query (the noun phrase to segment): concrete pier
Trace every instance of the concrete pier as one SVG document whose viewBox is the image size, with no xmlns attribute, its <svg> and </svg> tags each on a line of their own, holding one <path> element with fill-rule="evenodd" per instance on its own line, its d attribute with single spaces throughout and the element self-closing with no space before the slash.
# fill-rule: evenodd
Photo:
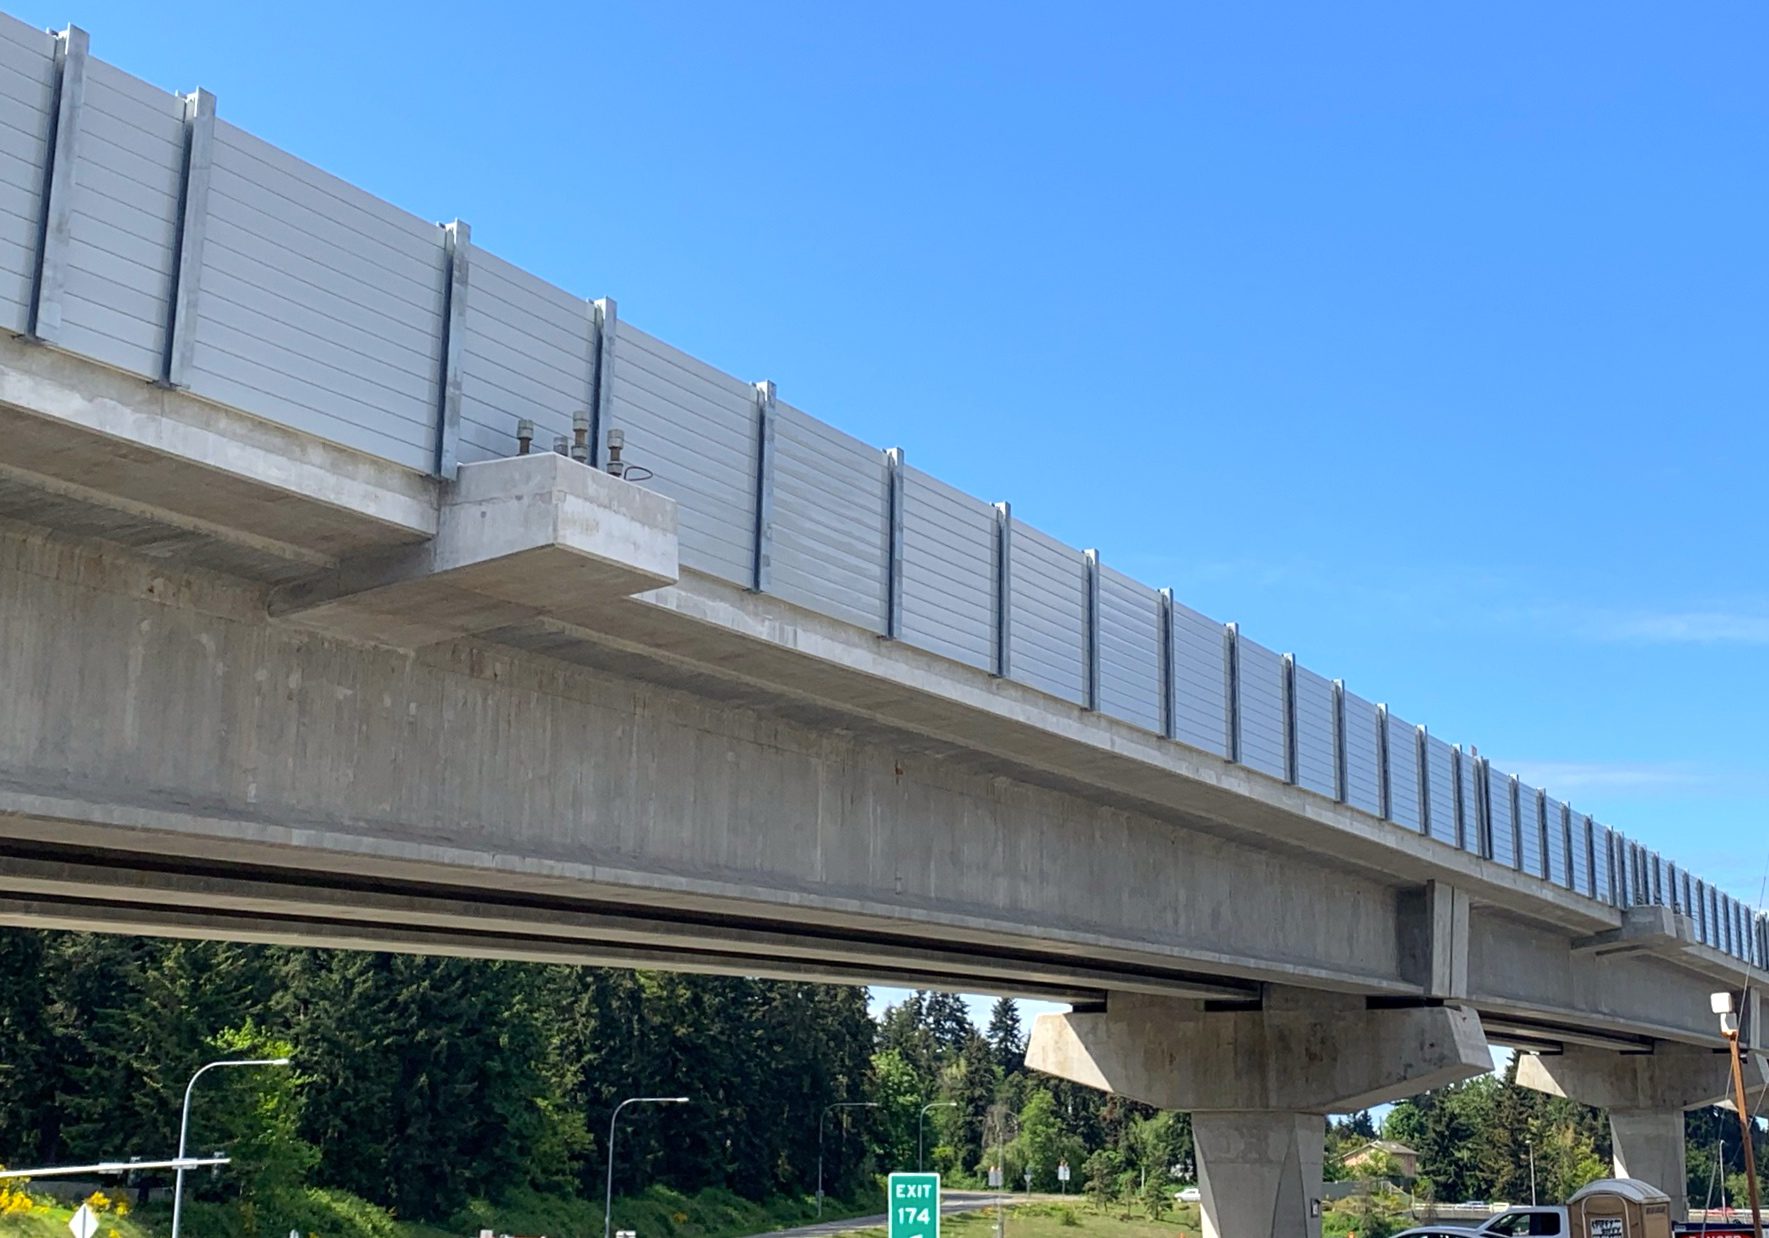
<svg viewBox="0 0 1769 1238">
<path fill-rule="evenodd" d="M 1027 1061 L 1035 1069 L 1165 1108 L 1192 1111 L 1203 1199 L 1204 1233 L 1212 1238 L 1318 1238 L 1326 1114 L 1361 1109 L 1469 1078 L 1491 1069 L 1491 1053 L 1474 1012 L 1454 1005 L 1372 1010 L 1356 997 L 1270 986 L 1258 1009 L 1214 1010 L 1203 1004 L 1113 993 L 1104 1011 L 1040 1016 L 1033 1029 Z"/>
<path fill-rule="evenodd" d="M 1621 1053 L 1572 1045 L 1556 1056 L 1527 1055 L 1518 1063 L 1519 1084 L 1609 1111 L 1616 1176 L 1640 1178 L 1665 1191 L 1671 1198 L 1674 1217 L 1687 1219 L 1684 1111 L 1721 1102 L 1731 1094 L 1730 1060 L 1725 1052 L 1684 1046 L 1661 1045 L 1652 1053 Z M 1757 1088 L 1763 1084 L 1761 1058 L 1752 1058 L 1746 1082 Z"/>
</svg>

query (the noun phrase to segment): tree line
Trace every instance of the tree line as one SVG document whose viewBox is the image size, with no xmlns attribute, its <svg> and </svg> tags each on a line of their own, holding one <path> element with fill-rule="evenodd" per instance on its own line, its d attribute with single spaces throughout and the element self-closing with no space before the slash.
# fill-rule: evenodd
<svg viewBox="0 0 1769 1238">
<path fill-rule="evenodd" d="M 1112 1199 L 1165 1197 L 1196 1174 L 1190 1119 L 1029 1071 L 1018 1007 L 1002 999 L 979 1029 L 957 995 L 915 992 L 873 1019 L 864 988 L 404 955 L 12 930 L 0 932 L 0 1162 L 16 1165 L 166 1157 L 175 1149 L 184 1087 L 195 1067 L 221 1056 L 292 1056 L 292 1070 L 218 1071 L 201 1083 L 192 1123 L 193 1149 L 228 1151 L 236 1163 L 227 1175 L 197 1182 L 197 1195 L 227 1208 L 234 1233 L 271 1233 L 314 1190 L 359 1199 L 405 1219 L 459 1225 L 469 1203 L 532 1196 L 600 1200 L 610 1112 L 628 1095 L 686 1095 L 690 1103 L 625 1116 L 617 1149 L 621 1184 L 658 1183 L 686 1193 L 723 1189 L 751 1199 L 812 1196 L 819 1179 L 835 1198 L 871 1202 L 878 1174 L 925 1165 L 961 1185 L 981 1185 L 996 1166 L 1010 1186 Z M 1418 1191 L 1438 1199 L 1527 1199 L 1531 1154 L 1541 1198 L 1558 1198 L 1607 1169 L 1608 1129 L 1601 1113 L 1516 1087 L 1513 1070 L 1397 1104 L 1379 1123 L 1364 1113 L 1329 1126 L 1329 1174 L 1379 1133 L 1420 1153 Z M 1742 1171 L 1734 1138 L 1722 1146 L 1726 1114 L 1691 1114 L 1690 1189 L 1695 1202 Z"/>
</svg>

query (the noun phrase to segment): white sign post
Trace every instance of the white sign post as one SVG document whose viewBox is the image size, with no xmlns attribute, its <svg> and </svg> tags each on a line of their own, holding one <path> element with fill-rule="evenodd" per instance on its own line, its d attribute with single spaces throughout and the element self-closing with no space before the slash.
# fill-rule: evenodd
<svg viewBox="0 0 1769 1238">
<path fill-rule="evenodd" d="M 93 1238 L 97 1231 L 99 1224 L 97 1216 L 89 1205 L 83 1203 L 70 1219 L 68 1223 L 69 1228 L 75 1238 Z"/>
<path fill-rule="evenodd" d="M 1057 1170 L 1057 1175 L 1060 1185 L 1061 1192 L 1066 1195 L 1066 1186 L 1071 1177 L 1068 1161 L 1064 1160 L 1059 1162 Z"/>
</svg>

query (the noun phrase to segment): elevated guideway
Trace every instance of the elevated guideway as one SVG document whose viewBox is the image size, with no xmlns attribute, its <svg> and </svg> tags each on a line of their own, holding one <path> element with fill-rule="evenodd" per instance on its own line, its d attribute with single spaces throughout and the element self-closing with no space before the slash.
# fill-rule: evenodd
<svg viewBox="0 0 1769 1238">
<path fill-rule="evenodd" d="M 466 226 L 420 221 L 225 123 L 208 94 L 165 94 L 90 56 L 82 31 L 46 34 L 0 19 L 0 468 L 0 922 L 966 989 L 1059 998 L 1076 1010 L 1040 1024 L 1032 1059 L 1047 1070 L 1204 1114 L 1199 1141 L 1225 1190 L 1306 1231 L 1320 1171 L 1316 1115 L 1478 1072 L 1491 1039 L 1580 1064 L 1628 1062 L 1633 1148 L 1650 1145 L 1719 1059 L 1706 997 L 1765 962 L 1764 921 L 1705 881 L 1390 709 L 1056 540 L 783 402 L 774 383 L 737 380 L 481 249 Z M 1571 1066 L 1538 1082 L 1577 1094 L 1611 1075 Z M 610 432 L 639 473 L 610 473 Z"/>
</svg>

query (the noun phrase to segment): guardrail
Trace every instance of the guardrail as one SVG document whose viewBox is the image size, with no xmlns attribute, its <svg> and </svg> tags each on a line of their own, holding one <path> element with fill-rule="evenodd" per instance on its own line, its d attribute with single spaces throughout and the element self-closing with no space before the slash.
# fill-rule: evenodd
<svg viewBox="0 0 1769 1238">
<path fill-rule="evenodd" d="M 1270 776 L 1608 905 L 1660 903 L 1690 914 L 1701 942 L 1759 966 L 1769 964 L 1769 920 L 1557 798 L 1272 649 L 1111 568 L 1099 551 L 1070 548 L 1014 517 L 1008 504 L 985 503 L 779 400 L 773 384 L 740 381 L 621 320 L 613 300 L 583 300 L 475 246 L 466 223 L 427 223 L 218 119 L 212 94 L 170 95 L 89 56 L 85 32 L 44 33 L 0 15 L 0 328 L 444 479 L 465 462 L 513 454 L 517 419 L 530 419 L 543 446 L 570 435 L 575 414 L 590 412 L 592 459 L 610 428 L 625 432 L 628 458 L 654 471 L 648 484 L 679 502 L 682 565 L 1016 682 Z"/>
</svg>

